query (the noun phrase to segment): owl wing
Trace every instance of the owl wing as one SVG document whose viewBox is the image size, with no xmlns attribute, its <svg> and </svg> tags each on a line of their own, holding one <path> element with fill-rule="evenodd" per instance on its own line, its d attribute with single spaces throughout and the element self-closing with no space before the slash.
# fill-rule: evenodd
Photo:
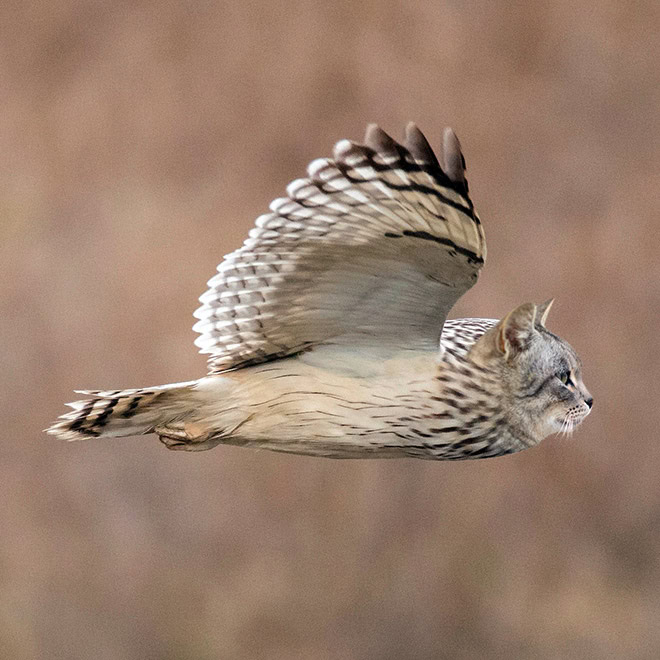
<svg viewBox="0 0 660 660">
<path fill-rule="evenodd" d="M 375 125 L 368 126 L 364 146 L 344 139 L 336 144 L 332 159 L 317 159 L 308 166 L 308 177 L 294 181 L 287 187 L 287 196 L 271 202 L 271 212 L 259 217 L 243 246 L 225 257 L 200 300 L 194 328 L 200 334 L 195 343 L 208 357 L 211 374 L 292 355 L 316 346 L 332 344 L 377 348 L 385 355 L 407 349 L 437 350 L 445 317 L 458 298 L 474 284 L 485 259 L 486 247 L 481 224 L 469 196 L 459 142 L 451 129 L 445 130 L 441 163 L 416 125 L 408 124 L 404 147 Z"/>
</svg>

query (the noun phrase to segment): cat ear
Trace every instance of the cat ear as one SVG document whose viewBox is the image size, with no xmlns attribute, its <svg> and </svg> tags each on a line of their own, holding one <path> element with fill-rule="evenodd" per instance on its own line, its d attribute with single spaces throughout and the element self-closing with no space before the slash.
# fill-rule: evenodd
<svg viewBox="0 0 660 660">
<path fill-rule="evenodd" d="M 527 349 L 531 341 L 533 334 L 537 332 L 534 327 L 537 316 L 537 306 L 532 303 L 524 303 L 509 313 L 494 326 L 484 333 L 475 343 L 470 350 L 470 356 L 478 365 L 487 366 L 493 361 L 504 357 L 506 361 L 512 359 Z"/>
<path fill-rule="evenodd" d="M 533 303 L 524 303 L 512 311 L 500 321 L 496 327 L 497 332 L 495 337 L 496 347 L 499 352 L 508 360 L 525 351 L 528 347 L 534 332 L 536 332 L 534 328 L 537 308 Z"/>
<path fill-rule="evenodd" d="M 546 321 L 551 308 L 554 302 L 554 298 L 552 298 L 537 306 L 536 312 L 539 324 L 545 327 Z"/>
</svg>

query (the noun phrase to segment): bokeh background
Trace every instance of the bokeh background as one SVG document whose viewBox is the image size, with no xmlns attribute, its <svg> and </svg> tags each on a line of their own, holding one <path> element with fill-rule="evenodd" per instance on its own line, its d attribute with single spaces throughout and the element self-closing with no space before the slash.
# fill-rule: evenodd
<svg viewBox="0 0 660 660">
<path fill-rule="evenodd" d="M 18 660 L 45 658 L 116 660 L 518 658 L 660 658 L 660 450 L 658 434 L 660 121 L 660 5 L 653 0 L 596 2 L 400 2 L 97 2 L 81 0 L 40 0 L 0 5 L 0 419 L 0 657 Z M 79 388 L 121 388 L 192 379 L 205 373 L 205 360 L 193 349 L 192 313 L 221 256 L 239 246 L 254 219 L 308 163 L 343 137 L 360 139 L 367 122 L 376 121 L 397 136 L 412 118 L 437 146 L 446 124 L 462 137 L 471 188 L 489 239 L 489 261 L 478 285 L 456 306 L 455 315 L 501 316 L 520 302 L 557 297 L 549 325 L 579 349 L 595 402 L 593 414 L 572 439 L 549 439 L 536 449 L 503 459 L 447 464 L 409 460 L 338 462 L 224 447 L 198 454 L 167 452 L 154 437 L 67 444 L 41 433 Z"/>
</svg>

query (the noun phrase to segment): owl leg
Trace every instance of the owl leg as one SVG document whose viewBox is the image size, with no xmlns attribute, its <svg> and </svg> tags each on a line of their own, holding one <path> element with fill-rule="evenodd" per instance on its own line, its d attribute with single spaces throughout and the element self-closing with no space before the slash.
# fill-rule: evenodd
<svg viewBox="0 0 660 660">
<path fill-rule="evenodd" d="M 154 432 L 158 435 L 161 442 L 170 450 L 197 451 L 201 451 L 211 449 L 217 445 L 220 441 L 218 437 L 213 438 L 207 429 L 200 424 L 187 422 L 171 422 L 166 425 L 154 427 Z"/>
</svg>

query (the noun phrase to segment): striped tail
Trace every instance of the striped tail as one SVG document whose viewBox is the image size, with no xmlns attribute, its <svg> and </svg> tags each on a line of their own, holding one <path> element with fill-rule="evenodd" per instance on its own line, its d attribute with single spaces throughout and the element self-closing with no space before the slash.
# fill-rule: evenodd
<svg viewBox="0 0 660 660">
<path fill-rule="evenodd" d="M 92 398 L 77 401 L 67 404 L 73 410 L 61 416 L 45 432 L 69 441 L 92 438 L 121 437 L 152 433 L 156 427 L 184 419 L 195 410 L 194 386 L 198 381 L 191 381 L 148 388 L 111 391 L 75 391 Z"/>
</svg>

